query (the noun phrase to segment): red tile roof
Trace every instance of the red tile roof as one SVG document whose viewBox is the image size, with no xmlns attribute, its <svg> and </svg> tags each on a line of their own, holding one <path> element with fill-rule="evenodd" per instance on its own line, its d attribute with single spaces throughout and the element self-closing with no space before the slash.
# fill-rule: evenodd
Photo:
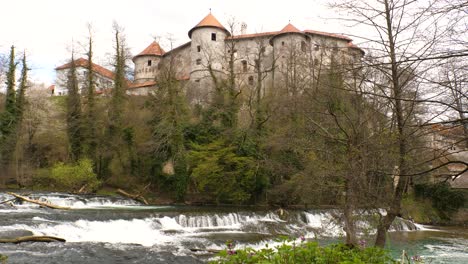
<svg viewBox="0 0 468 264">
<path fill-rule="evenodd" d="M 131 83 L 128 85 L 128 89 L 135 89 L 145 87 L 149 87 L 157 85 L 155 81 L 146 81 L 148 82 L 138 83 Z"/>
<path fill-rule="evenodd" d="M 319 35 L 321 36 L 325 36 L 329 37 L 342 39 L 346 40 L 351 41 L 352 39 L 343 35 L 331 33 L 324 32 L 320 31 L 310 30 L 304 30 L 304 33 L 311 34 Z"/>
<path fill-rule="evenodd" d="M 266 32 L 250 34 L 237 35 L 235 36 L 229 37 L 226 39 L 244 39 L 260 37 L 264 37 L 273 36 L 278 34 L 282 32 L 280 31 L 274 31 L 270 32 Z M 312 30 L 303 30 L 302 33 L 314 35 L 326 36 L 327 37 L 342 39 L 344 40 L 351 41 L 352 39 L 347 37 L 343 35 L 337 34 L 318 31 Z M 284 30 L 286 27 L 282 29 Z"/>
<path fill-rule="evenodd" d="M 115 76 L 113 72 L 101 66 L 94 63 L 92 65 L 92 70 L 97 73 L 105 77 L 113 80 Z M 87 67 L 88 65 L 88 60 L 83 58 L 79 58 L 74 61 L 76 67 Z M 60 66 L 54 69 L 56 70 L 60 70 L 67 69 L 71 68 L 72 63 L 70 62 L 68 63 Z"/>
<path fill-rule="evenodd" d="M 141 56 L 148 56 L 146 55 L 155 56 L 162 56 L 166 53 L 165 52 L 156 41 L 153 41 L 150 45 L 137 55 L 133 57 L 135 58 Z"/>
<path fill-rule="evenodd" d="M 350 42 L 346 45 L 348 45 L 348 48 L 360 50 L 359 51 L 364 54 L 365 53 L 364 50 L 355 45 L 354 43 Z"/>
<path fill-rule="evenodd" d="M 188 36 L 191 38 L 192 33 L 195 29 L 203 27 L 213 27 L 218 28 L 225 31 L 229 36 L 230 34 L 229 32 L 210 12 L 206 17 L 202 19 L 199 23 L 188 32 Z"/>
<path fill-rule="evenodd" d="M 226 38 L 229 39 L 244 39 L 260 37 L 264 37 L 273 36 L 279 33 L 279 31 L 274 31 L 272 32 L 266 32 L 250 34 L 246 34 L 233 36 Z"/>
</svg>

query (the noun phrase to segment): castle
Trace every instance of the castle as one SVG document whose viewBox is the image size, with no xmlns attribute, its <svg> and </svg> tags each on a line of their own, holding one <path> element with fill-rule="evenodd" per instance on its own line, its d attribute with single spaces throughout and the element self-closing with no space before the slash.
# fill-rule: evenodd
<svg viewBox="0 0 468 264">
<path fill-rule="evenodd" d="M 351 38 L 341 35 L 311 30 L 299 30 L 289 22 L 281 31 L 245 34 L 245 25 L 242 25 L 241 34 L 235 35 L 221 24 L 211 12 L 204 18 L 188 31 L 190 41 L 169 51 L 164 51 L 159 44 L 155 41 L 133 58 L 134 66 L 134 80 L 129 83 L 127 93 L 131 95 L 146 95 L 157 87 L 156 77 L 164 65 L 173 64 L 177 79 L 187 84 L 187 93 L 191 102 L 199 103 L 208 98 L 209 88 L 213 81 L 213 76 L 226 76 L 230 73 L 235 73 L 237 85 L 253 86 L 261 82 L 265 88 L 285 79 L 293 59 L 296 67 L 311 69 L 320 67 L 330 61 L 332 56 L 338 57 L 344 60 L 359 60 L 364 54 L 363 50 L 353 44 Z M 113 81 L 112 72 L 98 65 L 93 65 L 97 79 L 98 86 L 97 91 L 104 91 L 112 86 Z M 56 68 L 58 79 L 64 77 L 71 64 L 66 64 Z M 79 59 L 76 64 L 79 71 L 86 66 L 87 60 Z M 56 84 L 58 93 L 66 93 L 66 87 Z"/>
</svg>

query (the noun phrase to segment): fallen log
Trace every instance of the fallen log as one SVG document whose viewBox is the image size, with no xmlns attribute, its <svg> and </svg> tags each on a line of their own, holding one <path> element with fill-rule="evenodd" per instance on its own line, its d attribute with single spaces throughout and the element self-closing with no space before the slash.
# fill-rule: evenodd
<svg viewBox="0 0 468 264">
<path fill-rule="evenodd" d="M 19 195 L 15 193 L 7 192 L 7 194 L 11 195 L 17 198 L 26 202 L 37 204 L 41 206 L 50 208 L 55 209 L 70 209 L 70 207 L 65 207 L 56 205 L 46 202 L 42 202 L 37 200 L 31 199 L 27 197 L 20 195 Z"/>
<path fill-rule="evenodd" d="M 0 239 L 0 243 L 14 243 L 16 244 L 26 242 L 66 242 L 66 240 L 62 238 L 51 236 L 25 236 L 21 237 L 11 238 L 6 238 Z"/>
<path fill-rule="evenodd" d="M 121 189 L 117 189 L 117 193 L 128 198 L 135 200 L 144 204 L 147 205 L 149 204 L 145 198 L 140 194 L 132 194 L 128 193 L 125 191 Z"/>
<path fill-rule="evenodd" d="M 216 254 L 220 252 L 221 252 L 221 250 L 211 249 L 205 249 L 193 248 L 188 249 L 193 252 L 206 252 Z"/>
</svg>

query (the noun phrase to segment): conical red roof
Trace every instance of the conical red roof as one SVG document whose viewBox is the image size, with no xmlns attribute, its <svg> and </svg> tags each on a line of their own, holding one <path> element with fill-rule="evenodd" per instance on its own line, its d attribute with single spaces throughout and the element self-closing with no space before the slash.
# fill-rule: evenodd
<svg viewBox="0 0 468 264">
<path fill-rule="evenodd" d="M 146 55 L 155 56 L 163 56 L 165 52 L 156 41 L 153 41 L 151 44 L 140 53 L 133 58 L 135 58 L 141 56 L 148 56 Z"/>
<path fill-rule="evenodd" d="M 270 39 L 270 44 L 273 45 L 273 41 L 276 37 L 287 34 L 299 34 L 303 35 L 307 38 L 309 37 L 303 33 L 305 32 L 301 31 L 300 30 L 290 23 L 288 23 L 285 27 Z"/>
<path fill-rule="evenodd" d="M 198 28 L 205 27 L 213 27 L 218 28 L 225 31 L 228 35 L 230 35 L 228 30 L 210 13 L 205 17 L 199 23 L 188 32 L 189 37 L 191 37 L 193 31 Z"/>
<path fill-rule="evenodd" d="M 290 23 L 288 23 L 279 33 L 279 34 L 286 33 L 303 33 L 293 25 Z"/>
</svg>

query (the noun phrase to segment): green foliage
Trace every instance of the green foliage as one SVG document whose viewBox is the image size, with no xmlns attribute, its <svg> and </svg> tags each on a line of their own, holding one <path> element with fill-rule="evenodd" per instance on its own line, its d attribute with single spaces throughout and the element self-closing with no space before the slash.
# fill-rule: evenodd
<svg viewBox="0 0 468 264">
<path fill-rule="evenodd" d="M 432 202 L 432 206 L 437 210 L 440 216 L 444 219 L 448 219 L 451 214 L 455 213 L 458 209 L 463 207 L 465 202 L 465 198 L 462 192 L 455 190 L 451 189 L 449 184 L 445 182 L 434 184 L 417 184 L 414 188 L 415 194 L 417 198 L 430 198 Z"/>
<path fill-rule="evenodd" d="M 262 263 L 266 264 L 271 263 L 279 264 L 302 263 L 306 263 L 327 264 L 331 263 L 350 264 L 366 264 L 371 263 L 376 264 L 399 263 L 392 259 L 387 251 L 379 248 L 351 248 L 342 244 L 335 244 L 324 247 L 319 246 L 318 242 L 302 242 L 298 243 L 293 241 L 283 241 L 283 243 L 271 249 L 267 244 L 264 249 L 255 250 L 251 248 L 247 248 L 240 250 L 233 250 L 231 244 L 228 244 L 228 249 L 223 251 L 218 254 L 218 259 L 210 263 L 226 263 L 237 264 Z"/>
<path fill-rule="evenodd" d="M 84 186 L 87 192 L 94 192 L 101 184 L 93 170 L 93 165 L 90 159 L 81 159 L 75 164 L 71 164 L 57 163 L 50 169 L 40 171 L 35 179 L 36 184 L 42 187 L 52 186 L 58 190 L 76 192 Z"/>
<path fill-rule="evenodd" d="M 6 264 L 8 259 L 8 256 L 0 254 L 0 261 L 2 264 Z"/>
<path fill-rule="evenodd" d="M 223 140 L 218 140 L 205 145 L 193 145 L 191 150 L 188 155 L 189 163 L 191 170 L 191 175 L 199 191 L 211 194 L 217 203 L 225 202 L 240 203 L 247 202 L 261 187 L 264 182 L 261 175 L 259 175 L 257 162 L 254 158 L 237 153 L 237 147 Z"/>
</svg>

